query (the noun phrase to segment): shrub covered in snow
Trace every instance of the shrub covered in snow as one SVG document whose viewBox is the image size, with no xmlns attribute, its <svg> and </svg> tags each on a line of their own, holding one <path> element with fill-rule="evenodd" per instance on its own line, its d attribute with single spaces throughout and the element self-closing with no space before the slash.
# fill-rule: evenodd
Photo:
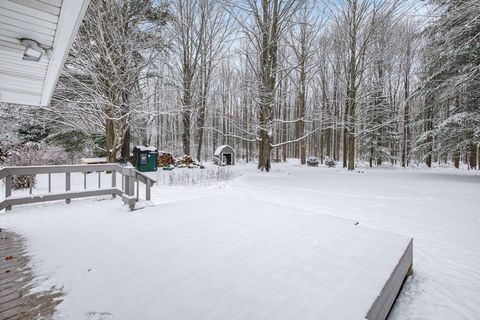
<svg viewBox="0 0 480 320">
<path fill-rule="evenodd" d="M 218 182 L 231 180 L 233 177 L 233 172 L 230 167 L 207 166 L 206 168 L 202 170 L 193 168 L 176 168 L 171 171 L 165 171 L 161 170 L 157 172 L 158 176 L 157 180 L 157 184 L 162 185 L 177 186 L 181 185 L 185 186 L 192 185 L 211 185 Z"/>
<path fill-rule="evenodd" d="M 7 152 L 2 162 L 2 166 L 22 166 L 51 165 L 68 164 L 68 154 L 61 148 L 57 146 L 51 146 L 38 143 L 30 142 L 22 145 L 18 145 L 10 148 Z M 35 175 L 29 175 L 25 176 L 14 176 L 12 183 L 12 189 L 20 189 L 29 188 L 35 186 L 36 180 Z"/>
<path fill-rule="evenodd" d="M 335 167 L 336 165 L 336 161 L 332 158 L 328 156 L 326 156 L 325 159 L 324 163 L 329 167 Z"/>
<path fill-rule="evenodd" d="M 60 132 L 52 134 L 46 139 L 46 143 L 55 145 L 59 147 L 69 154 L 70 163 L 75 163 L 85 156 L 85 151 L 88 140 L 86 135 L 82 132 L 78 130 L 65 130 Z"/>
<path fill-rule="evenodd" d="M 319 164 L 319 162 L 317 158 L 315 157 L 310 157 L 307 161 L 307 165 L 310 166 L 312 166 L 317 167 Z"/>
</svg>

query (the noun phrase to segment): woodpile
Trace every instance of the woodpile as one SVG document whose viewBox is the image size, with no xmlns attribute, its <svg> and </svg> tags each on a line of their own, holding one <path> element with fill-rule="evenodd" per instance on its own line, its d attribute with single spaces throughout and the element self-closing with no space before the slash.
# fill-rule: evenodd
<svg viewBox="0 0 480 320">
<path fill-rule="evenodd" d="M 192 157 L 187 155 L 184 155 L 183 157 L 178 160 L 179 164 L 187 165 L 187 166 L 191 164 L 194 164 L 194 161 Z"/>
<path fill-rule="evenodd" d="M 176 167 L 181 168 L 195 168 L 202 167 L 202 166 L 194 161 L 192 157 L 188 155 L 184 155 L 184 156 L 178 159 L 177 160 Z"/>
<path fill-rule="evenodd" d="M 200 164 L 195 162 L 195 161 L 192 157 L 188 155 L 184 155 L 184 156 L 179 158 L 175 158 L 171 153 L 161 151 L 159 154 L 157 166 L 169 169 L 178 168 L 199 168 L 203 169 L 204 167 Z"/>
<path fill-rule="evenodd" d="M 160 167 L 175 165 L 176 160 L 171 153 L 161 151 L 159 154 L 157 162 L 157 166 Z"/>
</svg>

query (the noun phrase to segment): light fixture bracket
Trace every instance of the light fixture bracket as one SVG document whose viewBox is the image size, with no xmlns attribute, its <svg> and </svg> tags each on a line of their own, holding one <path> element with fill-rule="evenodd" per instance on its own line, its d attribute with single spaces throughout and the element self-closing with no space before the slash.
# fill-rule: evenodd
<svg viewBox="0 0 480 320">
<path fill-rule="evenodd" d="M 23 56 L 23 60 L 30 61 L 39 61 L 45 51 L 39 44 L 37 41 L 31 39 L 23 38 L 21 39 L 20 40 L 21 44 L 25 47 L 25 51 Z"/>
</svg>

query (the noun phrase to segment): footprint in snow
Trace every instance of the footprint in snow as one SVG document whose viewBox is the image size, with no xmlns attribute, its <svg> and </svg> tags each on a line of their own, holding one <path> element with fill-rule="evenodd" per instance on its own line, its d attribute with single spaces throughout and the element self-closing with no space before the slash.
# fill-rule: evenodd
<svg viewBox="0 0 480 320">
<path fill-rule="evenodd" d="M 113 315 L 107 312 L 88 312 L 87 315 L 87 319 L 90 320 L 112 320 L 114 319 Z"/>
</svg>

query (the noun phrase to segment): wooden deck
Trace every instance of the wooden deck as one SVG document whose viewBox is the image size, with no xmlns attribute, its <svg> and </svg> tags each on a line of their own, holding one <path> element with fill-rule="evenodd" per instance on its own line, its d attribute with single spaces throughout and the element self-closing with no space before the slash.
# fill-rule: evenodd
<svg viewBox="0 0 480 320">
<path fill-rule="evenodd" d="M 22 214 L 6 213 L 6 224 L 12 229 L 22 225 L 18 230 L 29 237 L 27 243 L 42 243 L 43 248 L 34 247 L 35 258 L 49 257 L 40 269 L 56 271 L 56 266 L 63 266 L 62 273 L 68 278 L 51 273 L 52 283 L 72 287 L 69 277 L 83 283 L 68 291 L 68 298 L 58 307 L 65 319 L 79 319 L 89 312 L 110 313 L 119 319 L 202 319 L 217 320 L 276 319 L 326 320 L 351 319 L 386 320 L 412 264 L 413 243 L 410 237 L 370 228 L 356 221 L 312 212 L 295 210 L 256 200 L 242 201 L 231 197 L 227 208 L 218 196 L 166 203 L 161 206 L 144 208 L 140 215 L 120 214 L 114 201 L 91 202 L 87 201 L 72 203 L 76 214 L 65 215 L 65 205 L 54 205 L 43 208 L 28 206 L 22 208 Z M 49 255 L 64 249 L 64 243 L 69 243 L 69 248 L 60 255 Z M 80 226 L 84 226 L 88 220 L 88 232 L 78 232 Z M 73 261 L 86 261 L 80 269 Z M 135 281 L 118 281 L 131 278 L 136 273 Z M 193 206 L 198 213 L 192 215 Z"/>
<path fill-rule="evenodd" d="M 412 269 L 413 263 L 413 241 L 412 239 L 395 268 L 392 272 L 388 280 L 385 284 L 382 290 L 370 309 L 366 316 L 366 320 L 386 320 L 401 290 L 403 284 L 409 275 L 413 273 Z"/>
<path fill-rule="evenodd" d="M 1 229 L 0 230 L 0 319 L 4 320 L 29 319 L 50 319 L 57 304 L 61 301 L 60 297 L 61 293 L 57 291 L 30 294 L 31 283 L 32 277 L 30 271 L 27 266 L 28 258 L 25 254 L 23 239 L 15 234 Z"/>
</svg>

